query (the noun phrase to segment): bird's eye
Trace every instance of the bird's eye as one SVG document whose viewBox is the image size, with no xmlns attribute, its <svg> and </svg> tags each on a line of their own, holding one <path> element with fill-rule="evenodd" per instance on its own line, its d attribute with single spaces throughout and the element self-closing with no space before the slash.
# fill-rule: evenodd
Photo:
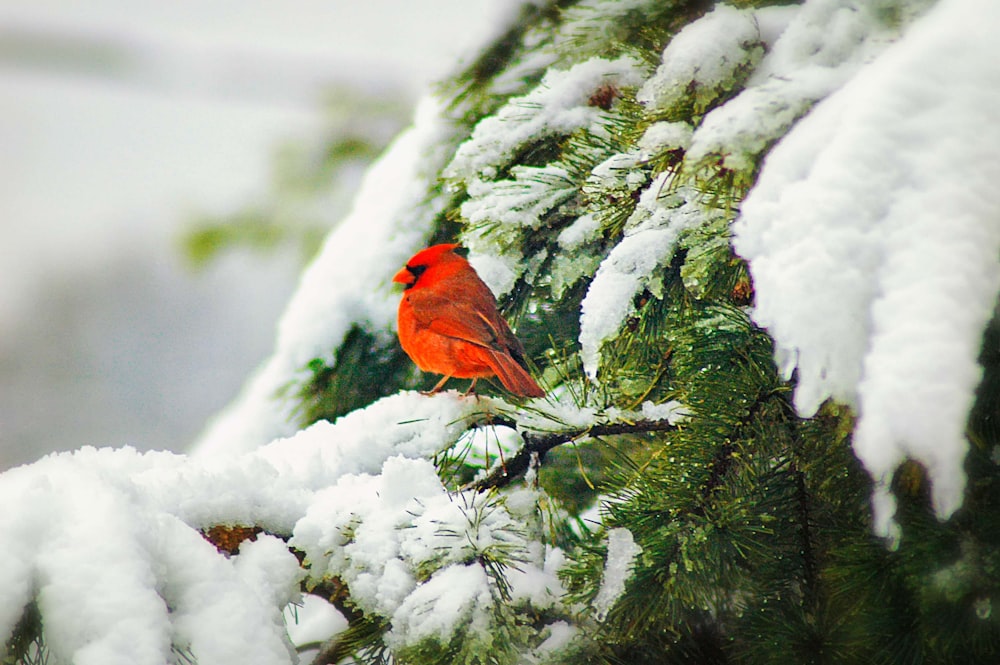
<svg viewBox="0 0 1000 665">
<path fill-rule="evenodd" d="M 406 267 L 409 272 L 413 275 L 415 279 L 419 278 L 427 269 L 428 266 L 424 265 L 419 265 L 413 266 L 407 265 Z"/>
</svg>

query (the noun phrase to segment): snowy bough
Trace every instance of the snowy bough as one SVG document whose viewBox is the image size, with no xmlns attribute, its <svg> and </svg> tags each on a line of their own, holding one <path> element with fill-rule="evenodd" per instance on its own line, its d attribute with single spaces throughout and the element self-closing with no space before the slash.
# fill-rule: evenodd
<svg viewBox="0 0 1000 665">
<path fill-rule="evenodd" d="M 1000 622 L 991 607 L 1000 589 L 1000 430 L 996 425 L 1000 394 L 1000 124 L 1000 50 L 989 28 L 1000 24 L 1000 8 L 991 0 L 807 0 L 799 4 L 581 0 L 575 3 L 506 3 L 482 52 L 420 105 L 413 125 L 372 168 L 349 215 L 330 235 L 283 316 L 273 354 L 187 456 L 87 447 L 0 475 L 0 623 L 6 663 L 371 663 L 984 662 L 1000 651 Z M 437 379 L 418 374 L 395 343 L 393 273 L 422 245 L 460 240 L 524 343 L 547 397 L 518 403 L 487 386 L 479 396 L 419 394 Z"/>
</svg>

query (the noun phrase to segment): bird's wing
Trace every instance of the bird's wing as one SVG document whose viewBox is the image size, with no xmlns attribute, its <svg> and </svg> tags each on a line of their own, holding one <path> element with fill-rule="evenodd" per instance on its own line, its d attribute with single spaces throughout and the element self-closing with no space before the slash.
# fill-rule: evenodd
<svg viewBox="0 0 1000 665">
<path fill-rule="evenodd" d="M 410 295 L 413 314 L 418 326 L 444 336 L 450 337 L 495 350 L 504 351 L 501 341 L 505 340 L 506 324 L 492 320 L 467 299 L 458 299 L 419 289 Z"/>
</svg>

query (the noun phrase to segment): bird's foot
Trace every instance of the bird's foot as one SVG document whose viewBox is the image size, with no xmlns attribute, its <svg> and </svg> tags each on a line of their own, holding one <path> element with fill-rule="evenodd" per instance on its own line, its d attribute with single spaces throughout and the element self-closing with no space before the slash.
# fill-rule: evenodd
<svg viewBox="0 0 1000 665">
<path fill-rule="evenodd" d="M 450 375 L 445 375 L 430 391 L 419 391 L 421 395 L 429 396 L 433 395 L 437 393 L 442 389 L 444 385 L 451 377 Z"/>
<path fill-rule="evenodd" d="M 477 378 L 473 378 L 471 383 L 467 390 L 463 393 L 462 393 L 461 397 L 465 398 L 471 395 L 475 397 L 478 402 L 479 395 L 473 391 L 477 381 Z"/>
</svg>

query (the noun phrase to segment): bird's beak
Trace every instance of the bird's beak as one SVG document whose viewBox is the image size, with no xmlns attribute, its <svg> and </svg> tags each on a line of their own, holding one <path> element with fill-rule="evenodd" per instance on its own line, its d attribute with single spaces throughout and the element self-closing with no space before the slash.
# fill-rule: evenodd
<svg viewBox="0 0 1000 665">
<path fill-rule="evenodd" d="M 400 283 L 408 286 L 413 284 L 416 280 L 415 275 L 405 266 L 397 272 L 392 279 L 393 282 Z"/>
</svg>

